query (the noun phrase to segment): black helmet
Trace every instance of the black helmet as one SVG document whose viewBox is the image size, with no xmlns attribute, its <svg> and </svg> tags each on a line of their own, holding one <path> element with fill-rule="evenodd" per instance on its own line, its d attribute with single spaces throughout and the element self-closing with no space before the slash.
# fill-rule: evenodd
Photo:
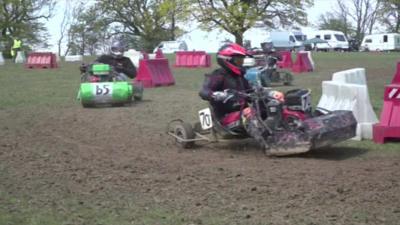
<svg viewBox="0 0 400 225">
<path fill-rule="evenodd" d="M 110 52 L 112 56 L 116 58 L 120 58 L 122 57 L 125 50 L 125 48 L 124 44 L 120 41 L 114 41 L 111 46 L 110 48 Z"/>
</svg>

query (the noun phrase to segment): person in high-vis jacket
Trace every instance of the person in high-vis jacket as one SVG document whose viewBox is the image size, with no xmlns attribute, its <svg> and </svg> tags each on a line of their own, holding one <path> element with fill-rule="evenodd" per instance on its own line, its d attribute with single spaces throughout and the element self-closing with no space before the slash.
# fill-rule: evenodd
<svg viewBox="0 0 400 225">
<path fill-rule="evenodd" d="M 15 61 L 17 54 L 18 51 L 21 51 L 22 41 L 20 39 L 16 38 L 13 40 L 13 44 L 11 48 L 11 55 L 13 59 L 13 61 Z"/>
</svg>

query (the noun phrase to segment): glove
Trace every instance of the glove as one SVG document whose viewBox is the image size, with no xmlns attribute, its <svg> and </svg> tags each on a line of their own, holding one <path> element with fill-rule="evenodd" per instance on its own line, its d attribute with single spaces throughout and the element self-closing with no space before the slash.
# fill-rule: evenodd
<svg viewBox="0 0 400 225">
<path fill-rule="evenodd" d="M 228 96 L 227 92 L 226 92 L 216 91 L 218 92 L 213 92 L 211 96 L 215 101 L 224 101 Z"/>
</svg>

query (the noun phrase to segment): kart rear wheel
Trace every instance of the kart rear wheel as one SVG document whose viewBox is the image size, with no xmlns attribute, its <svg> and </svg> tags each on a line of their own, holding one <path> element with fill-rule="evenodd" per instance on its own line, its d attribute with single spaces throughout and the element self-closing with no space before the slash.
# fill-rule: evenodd
<svg viewBox="0 0 400 225">
<path fill-rule="evenodd" d="M 174 131 L 175 135 L 179 137 L 184 140 L 181 140 L 177 138 L 175 140 L 176 144 L 180 146 L 185 149 L 191 148 L 193 147 L 195 142 L 193 141 L 187 141 L 187 140 L 196 138 L 195 137 L 195 134 L 192 127 L 190 123 L 185 122 L 178 124 L 175 127 Z"/>
<path fill-rule="evenodd" d="M 140 82 L 136 82 L 132 84 L 133 88 L 133 99 L 137 101 L 139 101 L 143 99 L 143 92 L 144 88 L 142 83 Z"/>
</svg>

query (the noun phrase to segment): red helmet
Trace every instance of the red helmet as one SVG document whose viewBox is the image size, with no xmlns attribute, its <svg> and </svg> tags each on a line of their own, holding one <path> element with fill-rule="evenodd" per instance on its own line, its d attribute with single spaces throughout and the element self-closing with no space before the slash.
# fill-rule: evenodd
<svg viewBox="0 0 400 225">
<path fill-rule="evenodd" d="M 243 62 L 241 63 L 237 63 L 235 59 L 236 58 L 242 58 L 242 59 L 248 55 L 245 48 L 235 43 L 230 43 L 222 46 L 219 50 L 217 54 L 217 61 L 220 66 L 227 70 L 232 72 L 233 74 L 240 75 L 238 76 L 244 75 L 244 67 L 242 66 Z"/>
</svg>

